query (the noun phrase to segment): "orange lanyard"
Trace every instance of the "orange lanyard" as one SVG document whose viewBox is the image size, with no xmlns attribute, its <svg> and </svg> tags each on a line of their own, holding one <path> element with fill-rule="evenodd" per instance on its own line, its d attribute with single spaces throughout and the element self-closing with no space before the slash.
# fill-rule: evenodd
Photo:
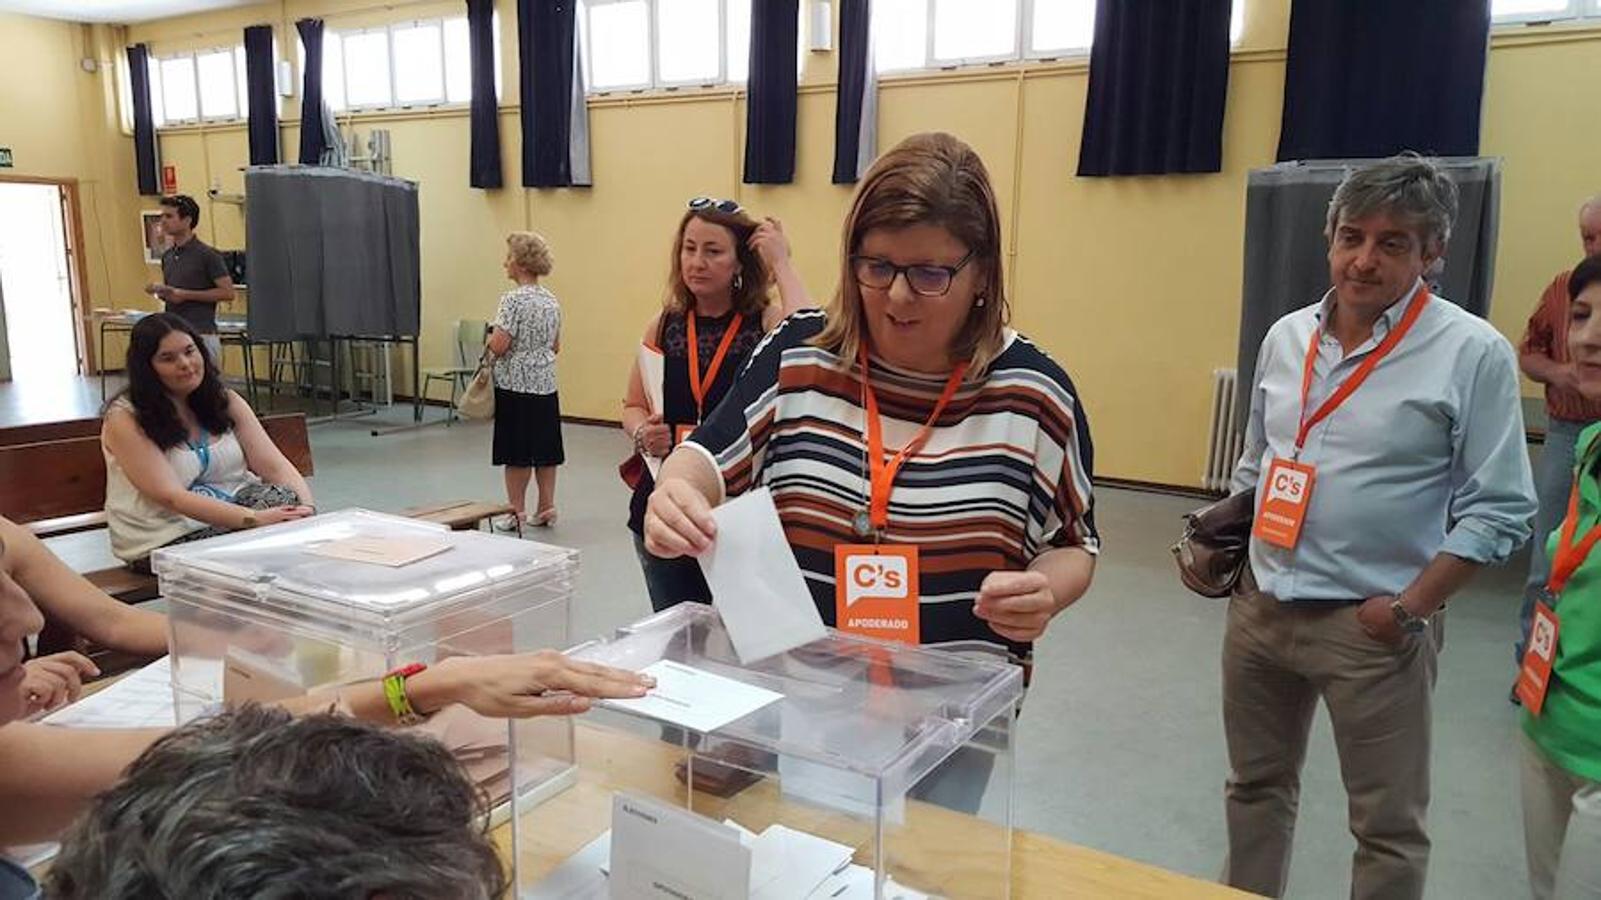
<svg viewBox="0 0 1601 900">
<path fill-rule="evenodd" d="M 1357 390 L 1379 364 L 1400 342 L 1416 322 L 1429 299 L 1428 285 L 1424 284 L 1418 287 L 1399 323 L 1345 381 L 1308 417 L 1306 413 L 1306 405 L 1310 394 L 1321 333 L 1321 328 L 1314 328 L 1310 341 L 1304 366 L 1301 396 L 1302 402 L 1301 422 L 1295 444 L 1295 454 L 1297 459 L 1312 428 L 1331 414 Z"/>
<path fill-rule="evenodd" d="M 689 359 L 689 374 L 691 391 L 697 406 L 697 423 L 705 417 L 704 403 L 705 393 L 714 381 L 730 347 L 742 324 L 743 314 L 738 312 L 733 316 L 703 378 L 700 370 L 695 310 L 691 309 L 686 312 L 686 324 Z"/>
<path fill-rule="evenodd" d="M 1566 518 L 1563 522 L 1558 543 L 1552 561 L 1551 571 L 1546 586 L 1548 594 L 1553 598 L 1558 597 L 1574 573 L 1583 563 L 1596 543 L 1601 540 L 1601 523 L 1591 527 L 1576 545 L 1574 540 L 1578 527 L 1580 492 L 1577 480 L 1571 491 Z"/>
<path fill-rule="evenodd" d="M 969 361 L 960 362 L 949 377 L 931 413 L 916 436 L 886 461 L 884 454 L 881 418 L 875 394 L 871 386 L 868 355 L 864 342 L 858 346 L 862 372 L 870 479 L 869 521 L 875 531 L 881 532 L 888 525 L 888 503 L 896 475 L 908 457 L 920 451 L 929 438 L 935 423 L 956 392 L 969 365 Z"/>
</svg>

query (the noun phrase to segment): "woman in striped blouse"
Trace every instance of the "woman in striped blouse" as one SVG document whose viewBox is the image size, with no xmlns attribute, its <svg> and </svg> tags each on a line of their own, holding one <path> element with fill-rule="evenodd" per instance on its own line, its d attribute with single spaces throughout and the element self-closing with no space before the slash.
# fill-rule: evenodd
<svg viewBox="0 0 1601 900">
<path fill-rule="evenodd" d="M 1090 435 L 1074 387 L 1064 371 L 1038 348 L 1008 328 L 998 212 L 987 173 L 975 151 L 949 134 L 912 136 L 878 160 L 859 187 L 844 230 L 840 290 L 827 310 L 793 314 L 759 346 L 724 401 L 665 462 L 645 516 L 645 545 L 657 556 L 699 555 L 717 538 L 710 508 L 727 498 L 761 486 L 770 488 L 790 545 L 825 621 L 844 630 L 930 645 L 1002 652 L 1026 666 L 1034 639 L 1090 586 L 1098 543 L 1092 512 Z M 902 572 L 911 584 L 896 596 Z"/>
</svg>

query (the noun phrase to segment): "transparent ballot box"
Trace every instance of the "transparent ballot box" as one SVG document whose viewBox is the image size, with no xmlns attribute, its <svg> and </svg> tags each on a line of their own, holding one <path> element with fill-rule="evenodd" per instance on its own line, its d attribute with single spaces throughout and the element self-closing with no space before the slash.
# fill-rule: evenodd
<svg viewBox="0 0 1601 900">
<path fill-rule="evenodd" d="M 981 658 L 830 633 L 827 637 L 753 664 L 741 664 L 714 607 L 687 602 L 568 652 L 575 657 L 656 674 L 659 688 L 643 701 L 604 702 L 582 717 L 513 722 L 513 842 L 520 899 L 585 897 L 808 898 L 1006 898 L 1011 884 L 1013 724 L 1023 691 L 1021 671 L 997 658 Z M 573 776 L 553 789 L 544 771 L 570 749 Z"/>
<path fill-rule="evenodd" d="M 173 692 L 179 722 L 227 703 L 267 702 L 314 692 L 334 698 L 338 685 L 377 679 L 397 667 L 415 662 L 430 664 L 451 656 L 502 654 L 568 646 L 569 609 L 577 571 L 577 551 L 360 510 L 347 510 L 157 550 L 152 562 L 169 609 Z M 509 734 L 505 721 L 481 718 L 464 707 L 452 705 L 417 727 L 440 738 L 457 756 L 493 802 L 504 804 L 510 793 Z M 549 778 L 570 771 L 570 753 L 559 753 L 543 767 Z"/>
</svg>

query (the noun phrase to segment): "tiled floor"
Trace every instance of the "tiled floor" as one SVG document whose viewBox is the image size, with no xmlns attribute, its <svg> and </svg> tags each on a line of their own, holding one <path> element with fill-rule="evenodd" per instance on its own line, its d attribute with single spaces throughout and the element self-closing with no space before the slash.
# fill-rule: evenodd
<svg viewBox="0 0 1601 900">
<path fill-rule="evenodd" d="M 1198 876 L 1214 877 L 1225 851 L 1220 793 L 1226 772 L 1220 714 L 1218 661 L 1224 606 L 1189 595 L 1177 584 L 1168 550 L 1183 512 L 1195 504 L 1182 498 L 1108 489 L 1099 494 L 1099 519 L 1106 547 L 1091 594 L 1059 618 L 1039 647 L 1035 682 L 1020 727 L 1017 824 Z M 1512 673 L 1510 650 L 1523 559 L 1486 574 L 1454 602 L 1436 696 L 1432 831 L 1435 845 L 1428 897 L 1446 900 L 1526 897 L 1516 784 L 1515 713 L 1505 700 Z M 501 491 L 500 473 L 489 465 L 489 426 L 466 424 L 371 437 L 372 419 L 314 425 L 315 491 L 323 509 L 354 505 L 383 510 L 459 497 L 497 498 Z M 536 538 L 578 548 L 583 554 L 573 633 L 578 638 L 596 635 L 649 612 L 625 523 L 627 498 L 614 469 L 628 447 L 616 430 L 568 425 L 564 431 L 569 462 L 559 473 L 560 523 Z M 1345 803 L 1326 719 L 1320 715 L 1307 765 L 1290 897 L 1345 898 L 1352 841 L 1345 827 Z M 20 384 L 0 386 L 0 423 L 92 413 L 99 397 L 94 384 L 36 389 Z M 72 538 L 74 560 L 105 558 L 103 535 Z M 385 413 L 396 425 L 409 421 L 409 408 Z"/>
</svg>

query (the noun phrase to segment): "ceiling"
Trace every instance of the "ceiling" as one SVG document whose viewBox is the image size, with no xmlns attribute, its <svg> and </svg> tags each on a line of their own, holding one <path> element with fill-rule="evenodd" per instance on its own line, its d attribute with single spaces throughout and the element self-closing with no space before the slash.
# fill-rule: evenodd
<svg viewBox="0 0 1601 900">
<path fill-rule="evenodd" d="M 0 11 L 78 22 L 112 23 L 127 24 L 214 10 L 250 5 L 256 0 L 0 0 Z"/>
</svg>

